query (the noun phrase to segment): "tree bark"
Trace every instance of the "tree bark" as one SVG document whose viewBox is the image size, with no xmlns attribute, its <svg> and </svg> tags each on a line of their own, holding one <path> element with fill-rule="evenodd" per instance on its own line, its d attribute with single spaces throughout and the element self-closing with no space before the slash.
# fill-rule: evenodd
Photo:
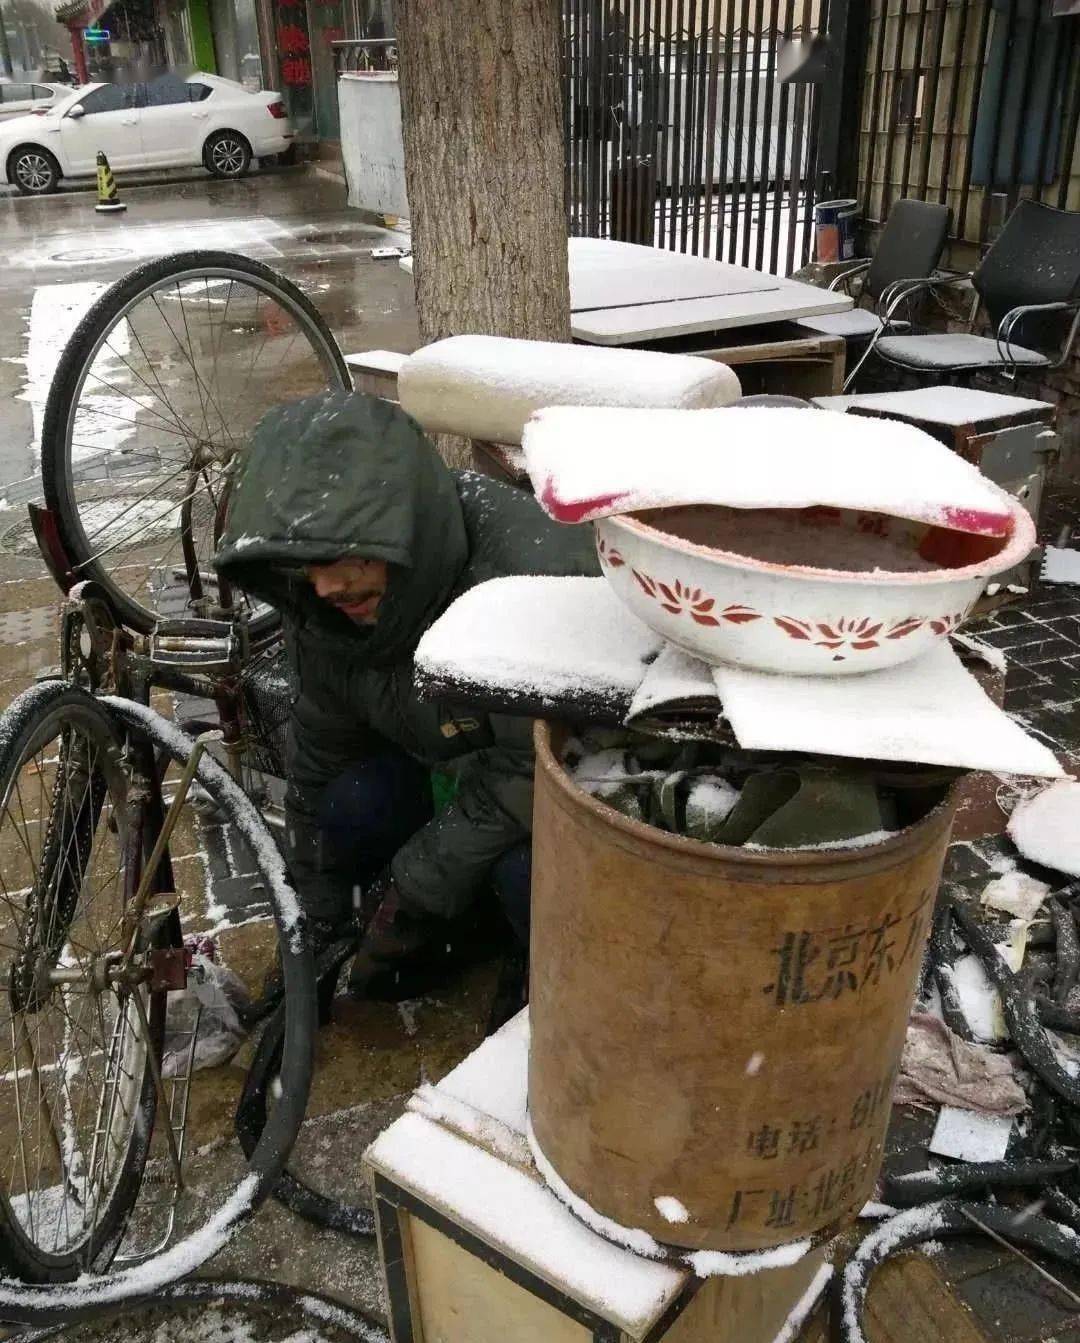
<svg viewBox="0 0 1080 1343">
<path fill-rule="evenodd" d="M 425 343 L 453 334 L 478 333 L 560 341 L 570 340 L 561 96 L 559 0 L 396 0 L 406 178 L 412 228 L 416 299 L 421 337 Z"/>
</svg>

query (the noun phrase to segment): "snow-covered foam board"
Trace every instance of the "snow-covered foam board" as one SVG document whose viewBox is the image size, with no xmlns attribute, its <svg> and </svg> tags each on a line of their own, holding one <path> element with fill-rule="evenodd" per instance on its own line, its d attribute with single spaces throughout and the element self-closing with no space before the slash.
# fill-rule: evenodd
<svg viewBox="0 0 1080 1343">
<path fill-rule="evenodd" d="M 554 704 L 568 696 L 617 697 L 627 703 L 642 680 L 647 665 L 659 652 L 665 641 L 627 611 L 603 578 L 514 576 L 490 580 L 467 591 L 429 628 L 416 650 L 414 665 L 418 678 L 487 687 Z"/>
<path fill-rule="evenodd" d="M 737 377 L 728 366 L 701 357 L 636 350 L 610 349 L 479 335 L 462 335 L 435 342 L 410 355 L 398 371 L 398 393 L 402 407 L 429 432 L 448 432 L 479 440 L 512 445 L 521 443 L 522 429 L 534 411 L 546 406 L 684 407 L 689 408 L 727 406 L 738 398 L 741 390 Z"/>
<path fill-rule="evenodd" d="M 782 407 L 737 407 L 683 410 L 555 406 L 538 411 L 525 427 L 522 441 L 530 477 L 542 506 L 556 521 L 575 523 L 646 508 L 709 504 L 744 508 L 824 506 L 878 512 L 976 534 L 1005 537 L 1012 527 L 1010 502 L 1005 492 L 928 434 L 905 423 Z"/>
<path fill-rule="evenodd" d="M 1056 778 L 1065 773 L 1052 752 L 1017 725 L 985 693 L 950 646 L 943 641 L 915 660 L 876 672 L 841 678 L 772 675 L 730 666 L 715 666 L 712 673 L 727 719 L 743 749 L 796 751 L 859 758 L 915 762 L 997 772 Z"/>
</svg>

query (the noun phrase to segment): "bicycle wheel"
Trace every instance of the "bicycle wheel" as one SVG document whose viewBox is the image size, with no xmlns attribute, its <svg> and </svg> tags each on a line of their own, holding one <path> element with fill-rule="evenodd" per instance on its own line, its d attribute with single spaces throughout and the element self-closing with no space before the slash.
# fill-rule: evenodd
<svg viewBox="0 0 1080 1343">
<path fill-rule="evenodd" d="M 112 1257 L 137 1193 L 153 1126 L 156 1096 L 149 1055 L 161 1052 L 166 994 L 148 988 L 150 948 L 144 944 L 124 966 L 125 865 L 128 852 L 127 786 L 120 760 L 121 739 L 109 715 L 89 695 L 37 686 L 15 702 L 5 719 L 0 751 L 0 1268 L 29 1282 L 66 1281 Z"/>
<path fill-rule="evenodd" d="M 100 296 L 83 318 L 61 356 L 46 404 L 42 429 L 43 489 L 77 579 L 93 578 L 107 587 L 124 624 L 147 633 L 159 618 L 189 614 L 206 591 L 212 601 L 216 581 L 210 562 L 222 523 L 230 478 L 257 422 L 271 405 L 352 385 L 341 351 L 319 313 L 295 285 L 258 262 L 225 252 L 189 252 L 158 259 L 132 272 Z M 269 607 L 246 608 L 253 634 L 269 630 L 278 617 Z"/>
<path fill-rule="evenodd" d="M 166 1250 L 132 1267 L 117 1269 L 68 1285 L 54 1278 L 22 1283 L 0 1277 L 0 1319 L 38 1324 L 70 1319 L 72 1312 L 148 1295 L 188 1274 L 214 1255 L 265 1199 L 281 1174 L 303 1119 L 310 1087 L 317 1019 L 313 960 L 300 910 L 278 849 L 254 806 L 221 766 L 206 754 L 199 760 L 194 776 L 239 831 L 250 851 L 272 907 L 278 932 L 285 989 L 285 1017 L 280 1075 L 283 1089 L 249 1158 L 246 1169 L 231 1187 L 223 1183 L 218 1204 L 200 1227 Z M 116 697 L 94 697 L 55 681 L 26 692 L 0 720 L 0 764 L 11 756 L 10 742 L 41 731 L 46 716 L 64 721 L 79 709 L 115 725 L 109 730 L 114 746 L 136 737 L 148 740 L 162 757 L 184 764 L 195 745 L 190 738 L 146 706 Z M 9 1256 L 10 1227 L 0 1224 L 0 1252 Z"/>
</svg>

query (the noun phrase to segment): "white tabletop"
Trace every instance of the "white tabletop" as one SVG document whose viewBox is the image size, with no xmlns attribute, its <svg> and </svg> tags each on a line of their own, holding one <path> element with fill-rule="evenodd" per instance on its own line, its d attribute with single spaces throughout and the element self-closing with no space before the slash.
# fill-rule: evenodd
<svg viewBox="0 0 1080 1343">
<path fill-rule="evenodd" d="M 602 239 L 570 237 L 568 251 L 573 337 L 600 345 L 621 345 L 676 336 L 757 325 L 845 311 L 853 306 L 849 296 L 743 267 L 671 251 Z M 412 257 L 401 260 L 402 268 L 412 271 Z"/>
<path fill-rule="evenodd" d="M 568 243 L 573 337 L 595 344 L 616 345 L 788 320 L 848 310 L 853 304 L 849 296 L 735 265 L 654 248 L 593 238 L 571 238 Z"/>
</svg>

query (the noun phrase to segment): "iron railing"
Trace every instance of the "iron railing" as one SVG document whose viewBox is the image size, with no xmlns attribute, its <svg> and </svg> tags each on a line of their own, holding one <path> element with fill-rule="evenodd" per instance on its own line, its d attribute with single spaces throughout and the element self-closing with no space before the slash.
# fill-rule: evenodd
<svg viewBox="0 0 1080 1343">
<path fill-rule="evenodd" d="M 1036 0 L 898 0 L 872 0 L 860 134 L 859 194 L 862 217 L 871 222 L 883 222 L 896 198 L 913 197 L 950 205 L 953 240 L 986 244 L 1021 197 L 1030 196 L 1061 208 L 1080 208 L 1080 163 L 1076 152 L 1080 119 L 1080 16 L 1053 17 L 1048 6 Z"/>
<path fill-rule="evenodd" d="M 839 83 L 779 82 L 777 67 L 782 43 L 819 36 L 847 12 L 848 0 L 812 4 L 807 0 L 730 0 L 723 5 L 703 0 L 625 0 L 620 9 L 608 0 L 567 0 L 564 12 L 564 118 L 566 138 L 566 189 L 571 232 L 650 244 L 787 274 L 809 259 L 813 205 L 820 190 L 830 190 L 835 162 L 828 161 L 819 131 L 826 100 L 839 96 Z"/>
</svg>

